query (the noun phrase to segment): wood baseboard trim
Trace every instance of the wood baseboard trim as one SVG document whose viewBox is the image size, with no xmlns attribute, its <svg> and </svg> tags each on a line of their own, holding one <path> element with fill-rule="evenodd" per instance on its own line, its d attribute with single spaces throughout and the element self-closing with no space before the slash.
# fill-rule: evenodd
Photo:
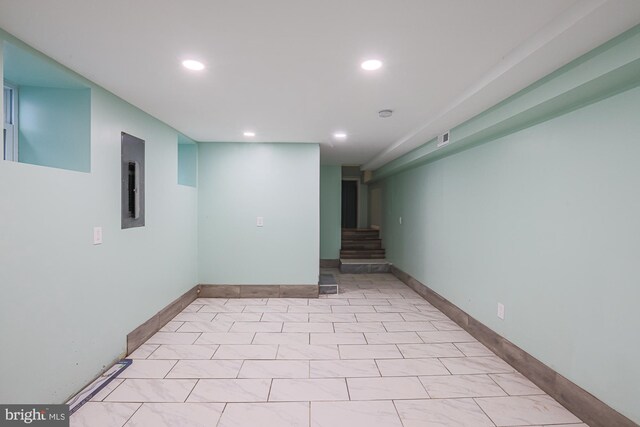
<svg viewBox="0 0 640 427">
<path fill-rule="evenodd" d="M 339 268 L 340 264 L 340 263 L 339 259 L 320 259 L 320 268 Z"/>
<path fill-rule="evenodd" d="M 397 267 L 391 266 L 391 273 L 432 304 L 484 345 L 530 380 L 540 388 L 579 418 L 592 427 L 637 427 L 637 424 L 563 376 L 505 338 L 495 332 L 428 287 Z"/>
<path fill-rule="evenodd" d="M 201 284 L 200 287 L 199 297 L 216 298 L 318 298 L 318 284 L 306 285 L 221 285 Z"/>
<path fill-rule="evenodd" d="M 189 290 L 168 305 L 127 335 L 127 355 L 131 354 L 136 349 L 150 338 L 154 334 L 197 298 L 199 291 L 199 286 L 195 286 Z"/>
</svg>

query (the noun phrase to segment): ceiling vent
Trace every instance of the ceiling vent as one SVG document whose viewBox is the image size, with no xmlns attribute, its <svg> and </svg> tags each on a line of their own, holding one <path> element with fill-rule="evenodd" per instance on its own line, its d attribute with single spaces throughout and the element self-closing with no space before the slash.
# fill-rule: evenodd
<svg viewBox="0 0 640 427">
<path fill-rule="evenodd" d="M 450 131 L 448 131 L 442 134 L 443 135 L 438 136 L 437 143 L 437 147 L 439 148 L 449 144 L 450 140 Z"/>
</svg>

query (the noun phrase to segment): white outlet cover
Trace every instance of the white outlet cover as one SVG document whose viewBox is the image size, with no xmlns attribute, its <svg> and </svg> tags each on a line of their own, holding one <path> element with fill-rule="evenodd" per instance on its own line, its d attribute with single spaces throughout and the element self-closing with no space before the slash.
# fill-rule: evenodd
<svg viewBox="0 0 640 427">
<path fill-rule="evenodd" d="M 257 219 L 256 223 L 258 227 L 263 227 L 264 223 L 263 217 L 257 217 Z"/>
<path fill-rule="evenodd" d="M 102 232 L 102 227 L 94 227 L 93 230 L 93 244 L 95 245 L 99 245 L 103 243 Z"/>
<path fill-rule="evenodd" d="M 498 303 L 498 307 L 497 314 L 498 318 L 504 320 L 505 316 L 505 307 L 502 303 Z"/>
</svg>

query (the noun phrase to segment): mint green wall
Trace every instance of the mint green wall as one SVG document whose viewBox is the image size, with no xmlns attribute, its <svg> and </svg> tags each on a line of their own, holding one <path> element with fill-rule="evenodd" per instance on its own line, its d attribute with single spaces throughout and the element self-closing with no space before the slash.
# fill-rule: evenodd
<svg viewBox="0 0 640 427">
<path fill-rule="evenodd" d="M 114 360 L 122 356 L 126 349 L 125 337 L 132 330 L 197 283 L 197 189 L 177 185 L 177 132 L 95 85 L 85 82 L 91 89 L 91 174 L 0 160 L 0 253 L 2 257 L 0 272 L 0 340 L 0 403 L 60 403 L 83 386 Z M 146 140 L 146 227 L 120 230 L 120 134 L 121 130 Z M 103 226 L 104 244 L 92 246 L 93 226 Z M 19 41 L 0 31 L 0 37 L 24 47 Z"/>
<path fill-rule="evenodd" d="M 640 322 L 640 268 L 637 260 L 640 253 L 640 119 L 640 89 L 635 89 L 466 151 L 391 176 L 377 183 L 383 198 L 383 236 L 390 261 L 526 351 L 636 422 L 640 422 L 640 407 L 636 404 L 640 391 L 639 338 Z M 498 301 L 506 305 L 506 318 L 503 322 L 496 317 Z"/>
<path fill-rule="evenodd" d="M 197 183 L 197 165 L 198 149 L 196 143 L 178 143 L 178 184 L 196 187 Z"/>
<path fill-rule="evenodd" d="M 320 259 L 338 259 L 341 245 L 341 190 L 342 166 L 320 166 Z"/>
<path fill-rule="evenodd" d="M 19 86 L 19 162 L 80 171 L 89 173 L 91 164 L 91 156 L 90 152 L 91 144 L 91 108 L 90 89 L 66 89 L 26 86 Z"/>
<path fill-rule="evenodd" d="M 319 146 L 315 144 L 252 144 L 230 143 L 199 143 L 198 162 L 199 260 L 199 281 L 206 284 L 318 284 L 319 236 Z M 256 218 L 264 217 L 264 227 L 256 227 Z"/>
</svg>

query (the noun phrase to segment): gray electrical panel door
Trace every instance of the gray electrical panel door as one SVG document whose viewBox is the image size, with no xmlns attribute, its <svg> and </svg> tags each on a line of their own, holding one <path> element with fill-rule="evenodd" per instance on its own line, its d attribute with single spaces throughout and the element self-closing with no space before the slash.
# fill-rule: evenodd
<svg viewBox="0 0 640 427">
<path fill-rule="evenodd" d="M 145 225 L 145 146 L 143 140 L 122 132 L 121 135 L 121 229 L 137 227 L 141 227 Z"/>
</svg>

